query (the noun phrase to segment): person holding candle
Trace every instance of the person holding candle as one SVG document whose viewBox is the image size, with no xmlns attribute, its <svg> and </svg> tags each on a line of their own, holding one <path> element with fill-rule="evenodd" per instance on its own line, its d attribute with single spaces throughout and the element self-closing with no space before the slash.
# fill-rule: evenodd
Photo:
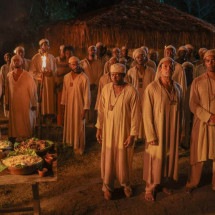
<svg viewBox="0 0 215 215">
<path fill-rule="evenodd" d="M 50 47 L 49 44 L 49 40 L 47 39 L 41 39 L 39 42 L 40 50 L 39 48 L 39 53 L 33 56 L 30 67 L 30 71 L 32 74 L 36 82 L 38 89 L 38 101 L 41 105 L 41 110 L 39 110 L 41 115 L 43 116 L 43 120 L 48 120 L 49 122 L 56 113 L 55 96 L 55 77 L 57 68 L 56 65 L 56 61 L 54 56 L 48 53 Z"/>
</svg>

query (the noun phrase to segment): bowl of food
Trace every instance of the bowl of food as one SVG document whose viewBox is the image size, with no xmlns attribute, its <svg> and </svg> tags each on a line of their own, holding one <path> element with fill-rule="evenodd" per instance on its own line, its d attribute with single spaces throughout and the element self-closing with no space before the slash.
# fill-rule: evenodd
<svg viewBox="0 0 215 215">
<path fill-rule="evenodd" d="M 36 155 L 28 154 L 16 154 L 14 153 L 13 155 L 9 155 L 9 156 L 1 160 L 2 164 L 5 165 L 10 173 L 16 175 L 26 175 L 34 173 L 37 169 L 41 168 L 41 167 L 43 163 L 43 159 L 39 156 L 35 154 Z"/>
<path fill-rule="evenodd" d="M 51 141 L 47 140 L 41 140 L 37 138 L 31 138 L 29 139 L 28 139 L 19 143 L 15 143 L 14 146 L 14 150 L 22 153 L 23 152 L 30 149 L 35 151 L 37 155 L 42 156 L 46 154 L 54 145 L 55 144 Z"/>
<path fill-rule="evenodd" d="M 6 140 L 0 140 L 0 149 L 1 151 L 8 150 L 12 149 L 12 143 L 10 141 Z"/>
</svg>

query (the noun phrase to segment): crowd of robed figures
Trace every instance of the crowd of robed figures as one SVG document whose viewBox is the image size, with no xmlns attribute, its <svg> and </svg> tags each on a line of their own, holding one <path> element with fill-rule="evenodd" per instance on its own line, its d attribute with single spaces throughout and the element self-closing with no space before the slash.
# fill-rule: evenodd
<svg viewBox="0 0 215 215">
<path fill-rule="evenodd" d="M 3 97 L 4 113 L 9 119 L 9 139 L 13 142 L 18 138 L 27 138 L 33 136 L 33 130 L 40 116 L 43 123 L 50 123 L 56 120 L 57 124 L 63 127 L 63 143 L 72 146 L 75 153 L 83 155 L 86 142 L 85 125 L 95 125 L 97 129 L 96 136 L 98 142 L 102 145 L 101 154 L 101 174 L 103 181 L 102 189 L 104 193 L 104 198 L 108 200 L 112 198 L 115 178 L 124 189 L 126 197 L 132 196 L 131 177 L 131 168 L 135 142 L 140 141 L 145 142 L 143 169 L 143 178 L 146 183 L 145 196 L 146 201 L 154 201 L 156 192 L 160 190 L 169 195 L 172 191 L 168 188 L 170 179 L 178 180 L 178 157 L 179 145 L 190 149 L 190 167 L 185 191 L 190 192 L 198 186 L 200 179 L 204 161 L 211 159 L 213 163 L 212 189 L 215 190 L 215 87 L 215 49 L 199 48 L 199 61 L 192 55 L 194 48 L 189 44 L 179 47 L 177 51 L 173 45 L 164 46 L 164 58 L 158 61 L 158 52 L 145 46 L 135 49 L 131 58 L 128 54 L 128 48 L 124 46 L 120 49 L 116 47 L 112 49 L 111 53 L 106 50 L 104 45 L 100 42 L 89 47 L 86 58 L 82 60 L 74 56 L 73 46 L 60 45 L 60 55 L 56 58 L 48 52 L 50 45 L 48 39 L 40 39 L 38 53 L 30 60 L 26 59 L 24 47 L 20 46 L 16 47 L 14 56 L 8 53 L 4 56 L 6 64 L 1 67 L 1 86 Z"/>
</svg>

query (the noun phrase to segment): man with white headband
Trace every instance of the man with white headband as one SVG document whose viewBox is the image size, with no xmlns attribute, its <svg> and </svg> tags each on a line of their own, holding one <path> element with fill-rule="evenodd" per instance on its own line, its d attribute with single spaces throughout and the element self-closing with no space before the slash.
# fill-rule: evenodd
<svg viewBox="0 0 215 215">
<path fill-rule="evenodd" d="M 140 97 L 140 106 L 144 103 L 143 96 L 145 90 L 148 85 L 149 84 L 153 81 L 154 81 L 155 76 L 155 72 L 152 68 L 152 67 L 147 66 L 148 59 L 146 53 L 142 48 L 137 48 L 139 49 L 134 50 L 133 55 L 136 65 L 130 69 L 127 73 L 126 78 L 126 80 L 134 86 L 139 93 Z M 142 120 L 140 124 L 140 129 L 138 137 L 139 140 L 142 141 L 144 136 L 144 128 L 142 122 Z"/>
<path fill-rule="evenodd" d="M 172 80 L 172 76 L 174 69 L 174 63 L 173 59 L 169 57 L 161 59 L 158 70 L 160 74 L 160 78 L 152 82 L 146 89 L 144 94 L 143 117 L 145 128 L 146 144 L 144 154 L 143 175 L 143 179 L 146 181 L 145 196 L 146 201 L 155 201 L 156 192 L 160 190 L 169 196 L 172 191 L 168 188 L 169 184 L 167 179 L 171 179 L 178 180 L 178 148 L 180 139 L 181 119 L 182 97 L 182 92 L 179 84 Z"/>
<path fill-rule="evenodd" d="M 183 92 L 183 99 L 185 98 L 186 90 L 187 89 L 186 76 L 184 71 L 181 65 L 181 64 L 178 63 L 174 61 L 174 71 L 172 77 L 173 80 L 180 84 L 181 87 Z M 165 45 L 164 52 L 164 57 L 170 57 L 174 60 L 176 54 L 176 50 L 174 46 L 170 45 L 166 46 Z M 156 72 L 156 76 L 155 79 L 159 79 L 160 75 L 160 73 L 158 72 Z M 159 65 L 158 66 L 159 68 Z"/>
<path fill-rule="evenodd" d="M 96 102 L 97 94 L 98 90 L 99 80 L 101 77 L 103 73 L 103 68 L 102 61 L 98 60 L 97 59 L 97 50 L 96 46 L 92 45 L 88 47 L 88 53 L 87 57 L 82 60 L 81 60 L 80 64 L 84 71 L 88 77 L 90 82 L 91 100 L 91 106 L 88 115 L 86 119 L 87 123 L 88 124 L 94 127 L 94 125 L 96 121 L 96 111 L 94 110 Z"/>
<path fill-rule="evenodd" d="M 131 177 L 131 169 L 134 146 L 134 138 L 138 135 L 140 114 L 139 99 L 138 94 L 134 87 L 124 81 L 125 73 L 126 69 L 124 64 L 116 63 L 111 66 L 111 83 L 105 85 L 102 91 L 98 109 L 98 116 L 96 125 L 97 129 L 96 135 L 98 142 L 102 145 L 101 158 L 101 176 L 103 180 L 103 185 L 102 189 L 104 193 L 104 198 L 109 201 L 112 197 L 112 193 L 114 190 L 114 182 L 117 178 L 120 184 L 120 185 L 124 187 L 124 192 L 127 198 L 132 195 L 132 191 L 130 183 Z"/>
<path fill-rule="evenodd" d="M 190 108 L 194 115 L 194 119 L 192 131 L 191 135 L 190 158 L 190 163 L 191 167 L 189 177 L 187 182 L 186 187 L 187 192 L 191 192 L 195 188 L 197 187 L 200 181 L 202 171 L 204 162 L 208 160 L 212 160 L 212 190 L 215 190 L 215 127 L 215 49 L 207 51 L 204 56 L 204 64 L 206 68 L 206 72 L 200 76 L 194 79 L 191 86 L 190 99 Z"/>
<path fill-rule="evenodd" d="M 87 76 L 83 71 L 83 70 L 80 66 L 80 61 L 77 57 L 73 56 L 69 58 L 69 66 L 72 71 L 64 76 L 62 96 L 61 103 L 63 110 L 65 108 L 64 120 L 63 143 L 73 147 L 75 153 L 81 155 L 84 153 L 85 145 L 85 122 L 86 114 L 90 107 L 90 85 L 89 80 Z"/>
<path fill-rule="evenodd" d="M 22 57 L 23 61 L 23 68 L 25 71 L 29 71 L 30 67 L 31 60 L 25 58 L 25 50 L 23 46 L 17 46 L 14 51 L 14 53 Z"/>
<path fill-rule="evenodd" d="M 43 117 L 43 120 L 46 121 L 46 120 L 51 121 L 53 116 L 55 116 L 56 112 L 56 105 L 55 100 L 56 102 L 55 89 L 55 79 L 57 67 L 56 65 L 56 61 L 54 56 L 48 53 L 49 48 L 50 48 L 48 39 L 41 39 L 39 42 L 40 50 L 39 48 L 39 53 L 33 56 L 31 63 L 30 70 L 29 70 L 32 74 L 36 82 L 38 89 L 38 102 L 41 103 L 41 110 L 40 112 Z M 45 66 L 42 61 L 42 57 L 46 57 L 45 62 Z"/>
</svg>

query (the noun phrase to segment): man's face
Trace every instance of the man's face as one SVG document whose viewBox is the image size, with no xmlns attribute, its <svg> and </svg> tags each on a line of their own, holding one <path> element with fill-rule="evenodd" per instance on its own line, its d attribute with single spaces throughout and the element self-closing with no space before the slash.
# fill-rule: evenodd
<svg viewBox="0 0 215 215">
<path fill-rule="evenodd" d="M 17 51 L 17 55 L 22 56 L 20 57 L 24 58 L 25 53 L 23 49 L 18 49 Z"/>
<path fill-rule="evenodd" d="M 167 48 L 169 49 L 165 49 L 164 56 L 166 57 L 170 57 L 174 59 L 175 55 L 174 50 L 171 48 Z"/>
<path fill-rule="evenodd" d="M 20 57 L 16 57 L 16 55 L 13 59 L 13 63 L 12 61 L 14 68 L 21 68 L 23 62 L 21 58 L 20 60 Z"/>
<path fill-rule="evenodd" d="M 161 76 L 166 77 L 167 77 L 171 78 L 173 73 L 173 63 L 170 61 L 166 61 L 164 62 L 163 62 L 160 68 L 160 70 Z"/>
<path fill-rule="evenodd" d="M 208 56 L 204 59 L 204 63 L 208 72 L 215 72 L 215 56 L 211 55 Z"/>
<path fill-rule="evenodd" d="M 40 49 L 41 47 L 42 51 L 47 52 L 49 49 L 49 44 L 48 46 L 47 42 L 45 42 L 41 45 Z"/>
<path fill-rule="evenodd" d="M 118 49 L 113 49 L 112 54 L 113 57 L 119 58 L 120 56 L 120 50 Z"/>
<path fill-rule="evenodd" d="M 69 67 L 70 67 L 72 71 L 76 73 L 79 72 L 80 68 L 79 70 L 79 63 L 77 61 L 73 60 L 69 63 Z"/>
<path fill-rule="evenodd" d="M 126 57 L 128 54 L 128 49 L 125 49 L 125 48 L 121 50 L 121 55 L 122 57 Z"/>
<path fill-rule="evenodd" d="M 144 65 L 147 61 L 148 60 L 146 55 L 142 54 L 138 54 L 136 58 L 135 59 L 138 65 Z"/>
<path fill-rule="evenodd" d="M 71 57 L 73 53 L 71 52 L 73 51 L 67 50 L 64 52 L 64 56 L 68 59 Z"/>
<path fill-rule="evenodd" d="M 88 51 L 88 53 L 89 55 L 94 57 L 94 55 L 95 57 L 97 53 L 97 49 L 95 47 L 91 47 Z"/>
<path fill-rule="evenodd" d="M 124 74 L 120 73 L 111 73 L 111 79 L 113 83 L 113 84 L 117 85 L 121 84 L 124 80 Z"/>
<path fill-rule="evenodd" d="M 6 63 L 9 63 L 11 59 L 10 55 L 5 55 L 4 59 Z"/>
<path fill-rule="evenodd" d="M 183 50 L 181 50 L 178 52 L 178 56 L 181 58 L 184 58 L 184 60 L 187 56 L 187 51 Z"/>
</svg>

